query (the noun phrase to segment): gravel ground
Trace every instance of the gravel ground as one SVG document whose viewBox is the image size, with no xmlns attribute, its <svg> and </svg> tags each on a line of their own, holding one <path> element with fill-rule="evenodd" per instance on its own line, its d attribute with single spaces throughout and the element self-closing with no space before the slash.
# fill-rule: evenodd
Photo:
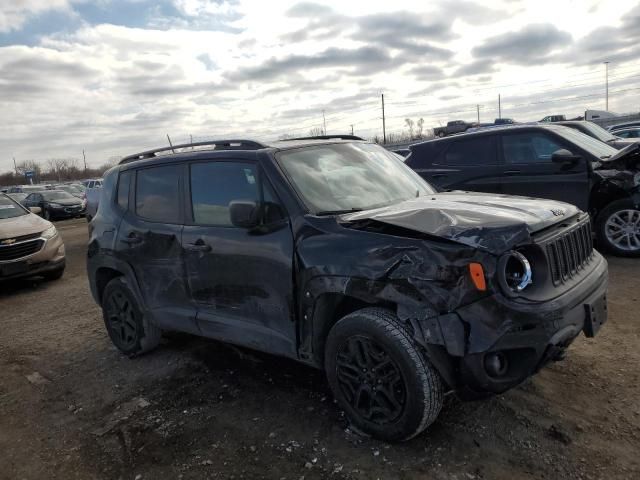
<svg viewBox="0 0 640 480">
<path fill-rule="evenodd" d="M 171 335 L 156 352 L 130 361 L 113 348 L 105 332 L 100 312 L 90 297 L 85 271 L 87 230 L 85 221 L 74 220 L 57 223 L 68 249 L 67 270 L 63 278 L 55 282 L 16 281 L 0 285 L 0 478 L 14 479 L 73 478 L 153 479 L 157 478 L 302 479 L 328 478 L 535 479 L 575 478 L 588 479 L 640 478 L 640 436 L 639 259 L 610 258 L 609 320 L 596 339 L 577 338 L 565 360 L 552 365 L 515 390 L 485 401 L 462 404 L 450 396 L 437 422 L 422 435 L 405 444 L 389 445 L 355 435 L 334 403 L 321 373 L 286 360 L 186 335 Z"/>
</svg>

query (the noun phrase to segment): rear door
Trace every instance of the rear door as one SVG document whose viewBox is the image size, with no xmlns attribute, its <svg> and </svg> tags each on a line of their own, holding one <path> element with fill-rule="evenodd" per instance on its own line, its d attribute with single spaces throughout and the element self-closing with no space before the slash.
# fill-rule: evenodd
<svg viewBox="0 0 640 480">
<path fill-rule="evenodd" d="M 505 165 L 502 181 L 502 191 L 507 194 L 545 198 L 562 201 L 576 205 L 584 211 L 588 211 L 589 179 L 586 159 L 582 158 L 573 164 L 567 164 L 553 163 L 551 157 L 554 152 L 563 148 L 576 154 L 580 153 L 577 148 L 563 139 L 547 131 L 538 130 L 534 131 L 503 133 L 500 142 Z"/>
<path fill-rule="evenodd" d="M 462 136 L 446 140 L 443 147 L 437 148 L 439 141 L 435 141 L 432 148 L 421 148 L 417 146 L 406 163 L 429 182 L 445 190 L 462 190 L 497 193 L 501 193 L 501 178 L 503 166 L 497 152 L 496 139 L 495 135 L 481 135 L 468 137 Z"/>
<path fill-rule="evenodd" d="M 123 203 L 128 192 L 129 196 L 128 206 L 123 213 L 116 240 L 117 255 L 132 267 L 147 308 L 158 325 L 167 329 L 198 333 L 195 321 L 196 310 L 188 294 L 183 262 L 181 239 L 184 220 L 182 198 L 183 187 L 182 172 L 185 167 L 176 163 L 137 169 L 127 184 L 121 183 L 118 188 L 118 204 Z"/>
<path fill-rule="evenodd" d="M 183 234 L 186 270 L 192 299 L 198 306 L 198 324 L 203 334 L 222 340 L 289 356 L 295 356 L 295 326 L 293 319 L 293 238 L 289 223 L 271 186 L 256 163 L 242 159 L 198 162 L 190 165 L 187 199 L 189 205 L 190 224 L 186 225 Z M 260 228 L 250 230 L 232 225 L 229 213 L 229 203 L 237 200 L 254 201 L 266 206 L 264 220 Z"/>
</svg>

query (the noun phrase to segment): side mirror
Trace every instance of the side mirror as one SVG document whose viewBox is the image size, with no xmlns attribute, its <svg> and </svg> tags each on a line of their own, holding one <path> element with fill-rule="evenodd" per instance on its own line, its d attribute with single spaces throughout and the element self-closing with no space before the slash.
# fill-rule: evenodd
<svg viewBox="0 0 640 480">
<path fill-rule="evenodd" d="M 258 225 L 259 221 L 259 212 L 258 203 L 254 201 L 240 200 L 229 202 L 229 207 L 230 221 L 235 227 L 244 228 L 252 228 Z"/>
<path fill-rule="evenodd" d="M 29 207 L 30 212 L 36 214 L 40 214 L 42 211 L 40 207 Z"/>
<path fill-rule="evenodd" d="M 566 163 L 574 163 L 578 161 L 581 157 L 572 153 L 568 150 L 564 149 L 561 149 L 554 152 L 551 156 L 552 162 L 557 163 L 565 164 Z"/>
</svg>

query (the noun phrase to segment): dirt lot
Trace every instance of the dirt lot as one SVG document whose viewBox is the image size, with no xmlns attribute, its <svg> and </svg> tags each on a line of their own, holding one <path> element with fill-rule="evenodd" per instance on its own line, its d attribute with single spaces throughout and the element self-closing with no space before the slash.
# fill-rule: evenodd
<svg viewBox="0 0 640 480">
<path fill-rule="evenodd" d="M 85 274 L 86 222 L 70 221 L 57 224 L 67 245 L 68 268 L 62 280 L 47 283 L 28 281 L 0 284 L 0 479 L 80 478 L 149 479 L 157 478 L 304 479 L 319 478 L 385 479 L 389 478 L 484 479 L 503 478 L 578 478 L 587 479 L 640 478 L 640 391 L 639 260 L 610 259 L 610 320 L 596 339 L 578 338 L 565 361 L 552 365 L 518 389 L 490 400 L 463 404 L 449 397 L 439 420 L 424 434 L 406 444 L 391 446 L 355 435 L 333 402 L 322 374 L 294 362 L 241 350 L 208 340 L 174 334 L 156 352 L 130 361 L 110 346 L 99 311 L 91 299 Z"/>
</svg>

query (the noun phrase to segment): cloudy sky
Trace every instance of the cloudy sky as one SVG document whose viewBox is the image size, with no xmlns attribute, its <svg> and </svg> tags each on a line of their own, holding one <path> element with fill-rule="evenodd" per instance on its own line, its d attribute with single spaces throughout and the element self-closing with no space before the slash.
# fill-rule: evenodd
<svg viewBox="0 0 640 480">
<path fill-rule="evenodd" d="M 405 118 L 424 118 L 426 128 L 454 119 L 474 120 L 479 103 L 482 122 L 497 118 L 497 97 L 502 96 L 502 115 L 525 121 L 556 113 L 578 115 L 586 109 L 604 109 L 604 61 L 610 61 L 610 110 L 622 113 L 640 110 L 640 0 L 547 0 L 331 1 L 321 2 L 265 0 L 0 0 L 0 172 L 12 169 L 14 155 L 17 160 L 80 157 L 85 148 L 89 164 L 97 166 L 114 157 L 165 144 L 168 133 L 175 143 L 227 136 L 272 139 L 285 134 L 305 135 L 326 121 L 327 134 L 353 132 L 366 137 L 382 134 L 380 94 L 385 94 L 387 132 L 402 132 Z"/>
</svg>

